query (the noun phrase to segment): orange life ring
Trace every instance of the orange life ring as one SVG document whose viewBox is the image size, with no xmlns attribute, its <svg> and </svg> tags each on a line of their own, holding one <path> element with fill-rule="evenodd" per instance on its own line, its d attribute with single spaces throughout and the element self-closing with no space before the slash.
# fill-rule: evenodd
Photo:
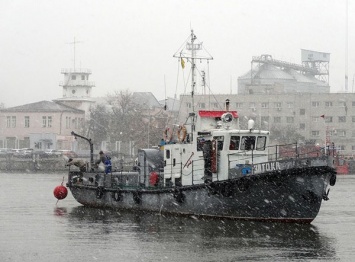
<svg viewBox="0 0 355 262">
<path fill-rule="evenodd" d="M 164 129 L 163 134 L 163 138 L 165 142 L 170 142 L 172 139 L 172 133 L 170 129 L 170 127 L 169 129 L 168 127 Z"/>
<path fill-rule="evenodd" d="M 187 132 L 187 131 L 186 127 L 184 125 L 180 125 L 177 132 L 178 139 L 181 144 L 182 141 L 183 143 L 186 138 Z"/>
</svg>

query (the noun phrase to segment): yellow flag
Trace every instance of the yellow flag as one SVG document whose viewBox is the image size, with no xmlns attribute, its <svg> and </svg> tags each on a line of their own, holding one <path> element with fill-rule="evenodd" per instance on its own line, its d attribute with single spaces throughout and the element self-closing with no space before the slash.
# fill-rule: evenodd
<svg viewBox="0 0 355 262">
<path fill-rule="evenodd" d="M 181 65 L 183 70 L 185 67 L 185 60 L 184 62 L 183 58 L 181 58 Z"/>
</svg>

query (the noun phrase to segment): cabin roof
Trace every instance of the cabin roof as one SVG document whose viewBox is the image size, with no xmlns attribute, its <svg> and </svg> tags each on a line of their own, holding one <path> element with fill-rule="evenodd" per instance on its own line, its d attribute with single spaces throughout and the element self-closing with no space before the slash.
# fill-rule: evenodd
<svg viewBox="0 0 355 262">
<path fill-rule="evenodd" d="M 238 114 L 237 111 L 229 111 L 217 110 L 213 111 L 209 110 L 201 110 L 198 112 L 200 117 L 208 117 L 213 118 L 220 117 L 224 114 L 226 113 L 230 113 L 232 114 L 234 118 L 238 118 Z"/>
</svg>

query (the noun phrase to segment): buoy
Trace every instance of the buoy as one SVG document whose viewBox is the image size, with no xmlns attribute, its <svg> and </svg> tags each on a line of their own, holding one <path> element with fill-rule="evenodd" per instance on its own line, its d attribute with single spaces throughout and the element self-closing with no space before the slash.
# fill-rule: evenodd
<svg viewBox="0 0 355 262">
<path fill-rule="evenodd" d="M 61 200 L 65 198 L 66 198 L 66 197 L 68 193 L 67 187 L 63 186 L 64 178 L 63 176 L 63 180 L 61 184 L 62 185 L 60 185 L 56 187 L 55 188 L 53 192 L 54 196 L 59 200 Z"/>
<path fill-rule="evenodd" d="M 55 187 L 54 192 L 53 190 L 54 195 L 58 200 L 62 200 L 62 199 L 66 198 L 66 197 L 68 193 L 68 191 L 66 187 L 62 185 L 58 185 L 60 186 Z"/>
</svg>

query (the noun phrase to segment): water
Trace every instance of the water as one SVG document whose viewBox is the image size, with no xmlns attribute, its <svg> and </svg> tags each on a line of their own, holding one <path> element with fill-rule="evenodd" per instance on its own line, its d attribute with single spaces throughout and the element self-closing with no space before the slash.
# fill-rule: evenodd
<svg viewBox="0 0 355 262">
<path fill-rule="evenodd" d="M 64 174 L 14 174 L 0 173 L 0 208 L 0 261 L 34 261 L 38 262 L 75 261 L 195 261 L 353 261 L 355 257 L 355 234 L 355 208 L 353 194 L 355 187 L 355 176 L 338 176 L 337 184 L 331 189 L 329 201 L 323 203 L 320 213 L 311 225 L 303 225 L 238 221 L 202 220 L 194 218 L 184 218 L 154 214 L 139 214 L 87 208 L 80 206 L 70 194 L 56 205 L 56 200 L 53 195 L 53 189 L 61 183 Z"/>
</svg>

